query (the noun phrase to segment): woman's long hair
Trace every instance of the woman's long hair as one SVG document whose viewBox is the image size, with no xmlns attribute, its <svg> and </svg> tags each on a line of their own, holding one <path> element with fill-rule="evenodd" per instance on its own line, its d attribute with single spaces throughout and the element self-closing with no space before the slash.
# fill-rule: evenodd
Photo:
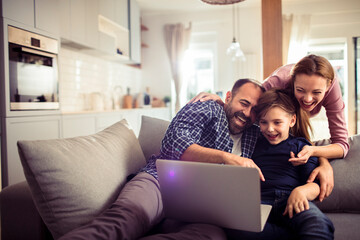
<svg viewBox="0 0 360 240">
<path fill-rule="evenodd" d="M 262 94 L 255 108 L 256 115 L 258 120 L 268 112 L 271 108 L 278 107 L 291 115 L 296 114 L 296 122 L 294 126 L 290 130 L 291 134 L 297 137 L 302 137 L 306 139 L 310 142 L 310 135 L 309 131 L 313 132 L 312 131 L 309 118 L 309 113 L 302 109 L 299 104 L 297 100 L 292 96 L 291 92 L 287 89 L 278 89 L 274 88 L 269 90 Z"/>
</svg>

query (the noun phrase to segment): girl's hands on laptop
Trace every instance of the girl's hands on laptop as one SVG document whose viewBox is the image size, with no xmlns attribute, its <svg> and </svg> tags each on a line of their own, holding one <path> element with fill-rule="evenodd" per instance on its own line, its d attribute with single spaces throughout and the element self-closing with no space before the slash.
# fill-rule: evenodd
<svg viewBox="0 0 360 240">
<path fill-rule="evenodd" d="M 232 154 L 231 153 L 231 157 L 227 158 L 225 164 L 234 165 L 238 165 L 244 167 L 256 168 L 258 170 L 260 177 L 261 181 L 265 181 L 264 175 L 262 173 L 259 167 L 254 163 L 252 159 L 242 157 Z"/>
</svg>

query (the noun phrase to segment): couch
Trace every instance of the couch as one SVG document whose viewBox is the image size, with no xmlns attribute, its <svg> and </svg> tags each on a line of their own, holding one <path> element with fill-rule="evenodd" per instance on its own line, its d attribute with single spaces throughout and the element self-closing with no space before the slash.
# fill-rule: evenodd
<svg viewBox="0 0 360 240">
<path fill-rule="evenodd" d="M 153 154 L 158 153 L 162 138 L 168 126 L 168 121 L 143 116 L 138 139 L 124 120 L 123 120 L 94 135 L 64 139 L 33 141 L 18 141 L 18 148 L 24 171 L 26 177 L 26 181 L 6 187 L 0 192 L 1 210 L 1 228 L 2 240 L 29 239 L 56 239 L 71 230 L 86 223 L 106 208 L 116 197 L 125 183 L 128 175 L 135 172 L 146 164 L 146 160 Z M 335 224 L 335 240 L 351 240 L 360 239 L 360 182 L 358 175 L 360 168 L 360 135 L 349 137 L 350 151 L 345 159 L 331 161 L 334 170 L 335 186 L 332 194 L 321 203 L 316 203 Z M 316 141 L 317 145 L 327 144 L 330 140 Z"/>
</svg>

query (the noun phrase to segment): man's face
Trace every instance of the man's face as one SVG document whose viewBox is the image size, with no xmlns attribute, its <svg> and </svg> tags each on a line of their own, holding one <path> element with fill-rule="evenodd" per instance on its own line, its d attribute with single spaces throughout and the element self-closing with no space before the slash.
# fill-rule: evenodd
<svg viewBox="0 0 360 240">
<path fill-rule="evenodd" d="M 229 130 L 231 134 L 238 134 L 242 132 L 247 128 L 251 126 L 255 121 L 256 116 L 253 110 L 257 103 L 262 93 L 261 89 L 253 83 L 249 82 L 241 86 L 236 93 L 235 96 L 232 96 L 231 91 L 227 92 L 225 103 L 224 107 L 229 124 Z"/>
</svg>

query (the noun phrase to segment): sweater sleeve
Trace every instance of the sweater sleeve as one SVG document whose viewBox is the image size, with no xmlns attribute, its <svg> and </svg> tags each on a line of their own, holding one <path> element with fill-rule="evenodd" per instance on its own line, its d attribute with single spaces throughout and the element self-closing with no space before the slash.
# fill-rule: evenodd
<svg viewBox="0 0 360 240">
<path fill-rule="evenodd" d="M 285 89 L 289 83 L 291 78 L 290 74 L 291 72 L 291 70 L 294 64 L 287 64 L 289 65 L 285 65 L 277 69 L 268 77 L 264 80 L 263 84 L 262 84 L 265 89 L 268 90 L 272 88 L 280 88 Z"/>
<path fill-rule="evenodd" d="M 325 109 L 328 120 L 330 135 L 330 139 L 332 144 L 337 144 L 341 146 L 344 152 L 343 158 L 346 156 L 349 149 L 348 136 L 347 126 L 346 124 L 344 111 L 345 107 L 342 97 L 339 81 L 336 76 L 328 92 L 328 93 L 323 102 L 323 105 Z"/>
</svg>

